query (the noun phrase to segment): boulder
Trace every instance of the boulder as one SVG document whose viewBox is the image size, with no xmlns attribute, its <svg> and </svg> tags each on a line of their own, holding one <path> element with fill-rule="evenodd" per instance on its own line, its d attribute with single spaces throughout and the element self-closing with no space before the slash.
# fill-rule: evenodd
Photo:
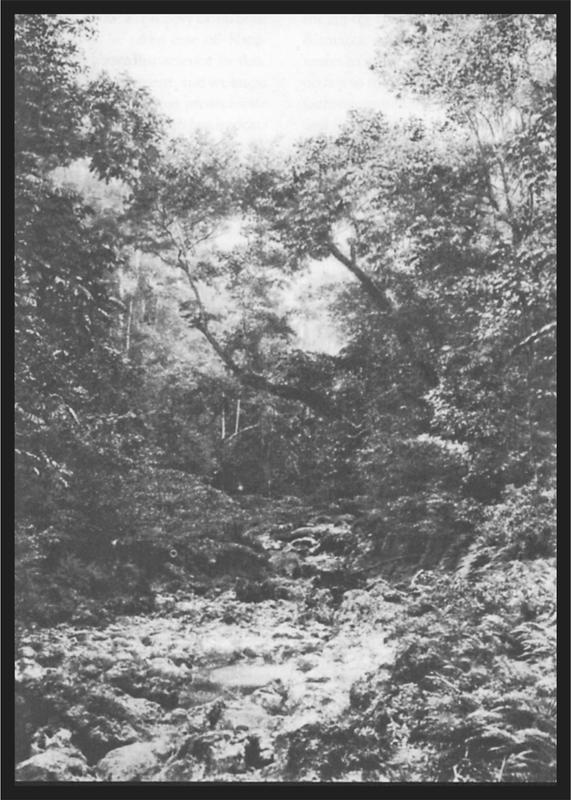
<svg viewBox="0 0 571 800">
<path fill-rule="evenodd" d="M 171 725 L 175 725 L 180 726 L 184 725 L 188 722 L 189 718 L 189 714 L 186 708 L 178 707 L 167 713 L 164 717 L 164 722 Z"/>
<path fill-rule="evenodd" d="M 244 757 L 245 765 L 247 770 L 257 770 L 273 762 L 275 757 L 272 739 L 266 734 L 256 734 L 247 736 L 244 752 Z"/>
<path fill-rule="evenodd" d="M 302 672 L 307 673 L 314 669 L 317 663 L 316 658 L 309 658 L 306 656 L 302 656 L 297 659 L 296 663 L 297 669 Z"/>
<path fill-rule="evenodd" d="M 273 597 L 273 588 L 271 583 L 267 580 L 250 580 L 239 577 L 236 582 L 235 587 L 235 596 L 238 601 L 248 603 L 256 603 L 263 602 Z"/>
<path fill-rule="evenodd" d="M 346 554 L 355 543 L 355 537 L 351 530 L 346 528 L 332 528 L 327 533 L 322 536 L 319 547 L 319 552 L 325 552 L 340 555 Z"/>
<path fill-rule="evenodd" d="M 249 577 L 258 577 L 263 573 L 264 565 L 264 561 L 259 552 L 247 545 L 236 543 L 226 543 L 216 557 L 216 569 L 228 575 L 235 575 L 240 574 Z"/>
<path fill-rule="evenodd" d="M 136 697 L 142 697 L 159 704 L 169 710 L 176 707 L 178 698 L 177 687 L 188 680 L 189 669 L 184 665 L 177 667 L 167 659 L 159 657 L 150 661 L 156 662 L 152 668 L 142 663 L 135 663 L 131 661 L 121 661 L 105 673 L 105 680 L 109 683 L 126 693 Z"/>
<path fill-rule="evenodd" d="M 218 700 L 224 691 L 219 687 L 212 685 L 209 686 L 202 684 L 199 686 L 191 686 L 181 692 L 179 696 L 179 704 L 181 708 L 188 709 L 201 708 Z"/>
<path fill-rule="evenodd" d="M 314 709 L 306 709 L 297 714 L 294 714 L 287 718 L 284 724 L 281 735 L 296 732 L 308 727 L 317 726 L 320 724 L 320 716 L 318 711 Z"/>
<path fill-rule="evenodd" d="M 106 686 L 101 686 L 92 690 L 84 702 L 87 710 L 96 715 L 102 715 L 114 719 L 127 721 L 134 724 L 151 723 L 157 720 L 162 715 L 162 709 L 159 704 L 141 697 L 133 697 Z"/>
<path fill-rule="evenodd" d="M 74 736 L 74 741 L 82 750 L 90 762 L 98 761 L 110 750 L 133 743 L 141 739 L 149 726 L 156 722 L 163 712 L 159 705 L 143 698 L 128 696 L 109 686 L 100 686 L 91 689 L 82 700 L 65 709 L 64 716 Z"/>
<path fill-rule="evenodd" d="M 292 530 L 296 526 L 286 523 L 281 524 L 277 524 L 266 528 L 265 531 L 261 530 L 260 532 L 264 532 L 268 534 L 274 538 L 280 538 L 280 534 L 286 534 Z"/>
<path fill-rule="evenodd" d="M 162 612 L 168 612 L 172 611 L 175 607 L 176 603 L 176 598 L 172 595 L 160 594 L 156 594 L 153 602 L 155 610 Z"/>
<path fill-rule="evenodd" d="M 52 781 L 65 782 L 83 780 L 89 780 L 92 776 L 86 760 L 78 750 L 71 746 L 61 747 L 51 747 L 43 752 L 39 752 L 16 765 L 15 781 L 47 782 Z"/>
<path fill-rule="evenodd" d="M 295 508 L 299 508 L 303 506 L 303 502 L 298 496 L 290 495 L 284 495 L 280 498 L 279 503 L 282 507 L 287 506 L 291 506 Z"/>
<path fill-rule="evenodd" d="M 239 689 L 245 692 L 253 690 L 266 685 L 276 680 L 283 680 L 290 676 L 293 668 L 290 664 L 251 664 L 241 663 L 212 670 L 209 675 L 210 680 L 213 684 L 230 689 Z"/>
<path fill-rule="evenodd" d="M 250 697 L 254 701 L 267 711 L 270 714 L 278 714 L 282 713 L 287 694 L 284 690 L 280 690 L 274 686 L 268 686 L 255 690 Z"/>
<path fill-rule="evenodd" d="M 176 666 L 170 658 L 160 657 L 156 657 L 149 660 L 148 665 L 149 673 L 160 677 L 168 681 L 173 680 L 176 682 L 186 680 L 190 674 L 190 668 L 184 663 L 180 663 Z"/>
<path fill-rule="evenodd" d="M 351 525 L 356 520 L 356 516 L 354 514 L 346 513 L 344 514 L 336 515 L 334 519 L 335 524 L 344 524 Z"/>
<path fill-rule="evenodd" d="M 237 705 L 229 705 L 224 707 L 216 724 L 218 728 L 224 728 L 234 730 L 240 730 L 240 729 L 253 731 L 264 727 L 268 721 L 268 713 L 261 705 L 252 703 Z"/>
<path fill-rule="evenodd" d="M 287 551 L 283 550 L 276 553 L 272 554 L 268 560 L 272 567 L 279 575 L 294 579 L 300 576 L 301 568 L 301 561 L 297 553 L 292 550 Z"/>
<path fill-rule="evenodd" d="M 312 551 L 318 544 L 318 540 L 312 536 L 305 536 L 293 540 L 288 544 L 288 548 L 292 548 L 296 552 L 304 553 Z"/>
<path fill-rule="evenodd" d="M 274 530 L 271 535 L 273 539 L 277 539 L 281 541 L 291 541 L 306 536 L 319 537 L 325 534 L 330 528 L 330 524 L 316 524 L 296 528 L 292 530 L 287 528 L 283 530 Z"/>
<path fill-rule="evenodd" d="M 159 770 L 162 762 L 169 753 L 171 746 L 165 739 L 148 742 L 138 742 L 110 751 L 98 763 L 96 767 L 97 774 L 105 781 L 116 782 L 151 780 Z"/>
<path fill-rule="evenodd" d="M 298 627 L 286 622 L 284 622 L 275 626 L 272 631 L 272 638 L 276 639 L 280 638 L 281 639 L 300 640 L 304 638 L 304 634 Z"/>
<path fill-rule="evenodd" d="M 21 658 L 16 661 L 15 666 L 15 680 L 17 684 L 35 684 L 42 681 L 47 673 L 47 669 L 34 660 L 26 658 Z"/>
<path fill-rule="evenodd" d="M 211 629 L 199 638 L 198 646 L 198 652 L 200 657 L 200 661 L 205 664 L 225 664 L 233 661 L 240 657 L 242 650 L 242 646 L 239 634 L 232 635 L 231 630 L 225 626 L 222 626 Z"/>
<path fill-rule="evenodd" d="M 54 731 L 50 726 L 43 726 L 36 731 L 33 736 L 31 741 L 30 748 L 31 756 L 50 749 L 57 749 L 61 750 L 70 749 L 76 750 L 72 743 L 72 732 L 67 729 L 61 728 Z M 77 751 L 80 756 L 81 754 Z"/>
<path fill-rule="evenodd" d="M 207 770 L 207 764 L 192 759 L 170 760 L 165 764 L 157 775 L 156 780 L 161 782 L 182 783 L 188 783 L 199 782 L 209 780 L 206 776 Z"/>
<path fill-rule="evenodd" d="M 246 742 L 245 738 L 234 739 L 230 732 L 221 732 L 221 734 L 207 734 L 196 741 L 194 750 L 198 754 L 200 747 L 204 746 L 205 761 L 208 765 L 209 773 L 219 774 L 226 772 L 233 774 L 244 772 L 246 768 L 245 754 Z"/>
<path fill-rule="evenodd" d="M 173 611 L 173 616 L 182 616 L 191 615 L 196 612 L 196 603 L 190 599 L 185 600 L 180 600 L 176 602 Z"/>
<path fill-rule="evenodd" d="M 140 738 L 140 734 L 131 724 L 108 719 L 102 716 L 96 717 L 87 714 L 83 711 L 76 715 L 76 709 L 71 709 L 68 715 L 68 721 L 75 727 L 74 740 L 78 745 L 91 763 L 96 762 L 112 749 L 135 742 Z"/>
</svg>

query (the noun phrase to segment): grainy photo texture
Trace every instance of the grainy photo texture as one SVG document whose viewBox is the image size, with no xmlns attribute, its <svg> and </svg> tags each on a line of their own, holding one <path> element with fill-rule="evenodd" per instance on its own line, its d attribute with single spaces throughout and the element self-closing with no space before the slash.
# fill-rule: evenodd
<svg viewBox="0 0 571 800">
<path fill-rule="evenodd" d="M 522 783 L 555 781 L 555 15 L 542 13 L 350 14 L 19 14 L 15 22 L 16 259 L 16 778 L 18 782 L 187 782 Z"/>
</svg>

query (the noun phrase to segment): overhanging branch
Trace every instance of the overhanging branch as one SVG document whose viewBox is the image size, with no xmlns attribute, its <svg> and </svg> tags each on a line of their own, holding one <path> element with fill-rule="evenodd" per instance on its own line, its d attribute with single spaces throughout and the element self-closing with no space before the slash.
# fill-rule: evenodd
<svg viewBox="0 0 571 800">
<path fill-rule="evenodd" d="M 394 314 L 393 305 L 385 293 L 356 263 L 354 259 L 349 257 L 342 252 L 333 241 L 329 238 L 328 245 L 331 254 L 351 272 L 360 282 L 366 293 L 372 300 L 377 308 L 384 313 Z M 431 385 L 437 385 L 437 376 L 433 367 L 418 357 L 413 338 L 410 333 L 396 320 L 394 320 L 393 332 L 402 347 L 409 356 L 412 363 L 416 365 L 425 380 Z"/>
<path fill-rule="evenodd" d="M 195 328 L 200 331 L 227 368 L 243 385 L 258 391 L 263 391 L 286 400 L 299 402 L 311 408 L 318 414 L 330 417 L 339 415 L 336 408 L 327 397 L 304 387 L 287 384 L 277 383 L 259 374 L 246 370 L 238 364 L 220 343 L 210 329 L 208 323 L 208 316 L 197 286 L 191 275 L 188 265 L 184 258 L 182 253 L 179 253 L 178 262 L 181 269 L 187 277 L 189 285 L 194 295 L 199 311 L 198 316 L 191 320 L 190 324 Z"/>
<path fill-rule="evenodd" d="M 332 255 L 341 263 L 358 279 L 368 295 L 372 299 L 379 310 L 386 312 L 392 311 L 392 305 L 386 295 L 368 275 L 357 265 L 353 259 L 345 255 L 336 245 L 332 240 L 328 240 L 328 247 Z"/>
<path fill-rule="evenodd" d="M 304 387 L 287 384 L 277 383 L 262 375 L 244 369 L 224 349 L 209 329 L 205 319 L 195 319 L 191 324 L 202 333 L 217 354 L 231 373 L 239 380 L 242 385 L 258 391 L 262 391 L 282 399 L 302 403 L 321 415 L 330 417 L 339 415 L 336 408 L 327 397 Z"/>
</svg>

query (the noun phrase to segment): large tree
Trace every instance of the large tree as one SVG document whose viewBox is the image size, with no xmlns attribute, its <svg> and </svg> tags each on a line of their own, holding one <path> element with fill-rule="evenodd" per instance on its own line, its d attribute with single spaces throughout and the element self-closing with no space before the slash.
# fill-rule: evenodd
<svg viewBox="0 0 571 800">
<path fill-rule="evenodd" d="M 22 561 L 18 576 L 21 583 L 43 564 L 49 552 L 89 554 L 98 550 L 98 535 L 111 536 L 118 512 L 109 490 L 114 472 L 127 466 L 139 437 L 132 420 L 134 401 L 139 386 L 137 374 L 123 360 L 117 331 L 121 305 L 117 295 L 117 272 L 124 259 L 125 242 L 118 214 L 105 211 L 105 204 L 90 204 L 83 193 L 65 177 L 82 163 L 91 170 L 92 181 L 102 185 L 114 175 L 126 182 L 124 197 L 152 157 L 161 133 L 161 123 L 147 95 L 129 84 L 115 84 L 104 78 L 89 83 L 80 56 L 81 37 L 92 35 L 94 27 L 90 18 L 43 14 L 19 14 L 15 21 L 15 146 L 16 184 L 15 188 L 16 494 L 17 548 Z"/>
</svg>

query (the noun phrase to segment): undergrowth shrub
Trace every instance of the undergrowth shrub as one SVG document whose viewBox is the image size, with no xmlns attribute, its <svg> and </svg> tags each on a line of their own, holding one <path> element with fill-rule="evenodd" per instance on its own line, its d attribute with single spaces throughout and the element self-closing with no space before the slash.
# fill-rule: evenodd
<svg viewBox="0 0 571 800">
<path fill-rule="evenodd" d="M 85 505 L 77 500 L 77 491 L 68 505 L 63 497 L 51 524 L 40 531 L 37 521 L 19 520 L 16 538 L 16 614 L 19 622 L 48 625 L 67 620 L 89 623 L 102 623 L 115 613 L 142 613 L 152 606 L 152 597 L 155 590 L 177 591 L 199 581 L 209 583 L 239 577 L 265 579 L 271 571 L 265 555 L 256 540 L 245 536 L 247 529 L 281 521 L 295 525 L 308 514 L 301 502 L 291 497 L 276 501 L 240 502 L 192 475 L 181 471 L 146 465 L 119 475 L 97 476 L 93 483 L 93 495 Z M 83 494 L 87 496 L 89 487 L 83 486 Z"/>
<path fill-rule="evenodd" d="M 510 561 L 516 559 L 524 560 L 554 556 L 556 551 L 556 493 L 554 487 L 541 488 L 535 482 L 518 488 L 510 485 L 505 489 L 501 502 L 487 507 L 473 543 L 459 564 L 459 572 L 464 575 L 469 574 L 470 570 L 487 563 Z"/>
<path fill-rule="evenodd" d="M 358 524 L 373 547 L 373 555 L 388 564 L 398 560 L 406 565 L 434 568 L 443 558 L 463 551 L 467 540 L 471 539 L 478 511 L 478 503 L 464 495 L 462 481 L 468 470 L 470 460 L 468 447 L 428 434 L 422 434 L 406 439 L 389 437 L 384 433 L 376 433 L 361 454 L 361 469 L 368 478 L 370 502 L 374 505 Z"/>
<path fill-rule="evenodd" d="M 490 565 L 465 577 L 449 572 L 421 571 L 410 584 L 408 598 L 401 593 L 400 612 L 386 622 L 393 629 L 388 642 L 396 644 L 396 661 L 358 680 L 350 690 L 350 710 L 335 723 L 334 729 L 306 728 L 291 737 L 287 765 L 291 775 L 298 776 L 311 767 L 312 779 L 341 779 L 352 769 L 359 779 L 386 782 L 549 782 L 556 780 L 555 559 L 539 559 Z M 339 760 L 336 742 L 347 742 L 343 766 Z M 371 593 L 369 602 L 382 610 L 382 590 L 376 599 Z M 358 742 L 363 758 L 354 753 L 351 742 Z"/>
<path fill-rule="evenodd" d="M 555 687 L 555 569 L 553 560 L 539 559 L 532 562 L 513 561 L 468 578 L 426 572 L 409 607 L 409 618 L 394 631 L 400 645 L 390 678 L 368 709 L 383 745 L 393 746 L 393 755 L 387 763 L 390 780 L 410 780 L 401 752 L 408 747 L 432 753 L 425 780 L 452 781 L 554 781 L 556 748 Z"/>
</svg>

